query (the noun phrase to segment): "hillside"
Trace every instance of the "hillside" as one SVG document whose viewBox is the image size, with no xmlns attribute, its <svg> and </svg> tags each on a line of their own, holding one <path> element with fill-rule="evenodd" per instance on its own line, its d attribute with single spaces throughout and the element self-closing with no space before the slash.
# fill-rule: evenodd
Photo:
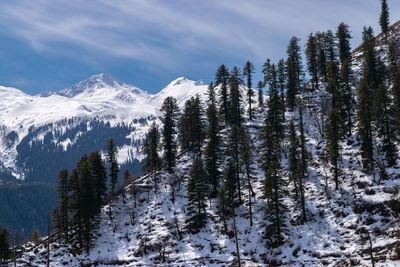
<svg viewBox="0 0 400 267">
<path fill-rule="evenodd" d="M 327 143 L 324 138 L 327 110 L 331 97 L 327 90 L 325 82 L 317 90 L 305 90 L 299 97 L 304 106 L 302 114 L 308 163 L 307 172 L 304 182 L 305 205 L 307 220 L 303 223 L 298 201 L 294 196 L 296 189 L 289 173 L 289 137 L 287 133 L 280 144 L 281 169 L 280 175 L 285 189 L 282 201 L 287 210 L 284 216 L 287 225 L 283 243 L 278 246 L 272 246 L 267 243 L 266 228 L 269 222 L 266 206 L 271 199 L 265 199 L 265 187 L 266 175 L 262 164 L 263 128 L 270 109 L 269 105 L 256 108 L 253 120 L 243 119 L 243 127 L 250 134 L 254 179 L 251 183 L 254 193 L 250 196 L 248 190 L 243 190 L 243 199 L 252 199 L 253 225 L 249 225 L 249 205 L 247 201 L 235 208 L 234 215 L 227 218 L 225 231 L 219 208 L 220 204 L 218 199 L 208 197 L 206 207 L 206 225 L 197 233 L 192 232 L 188 224 L 189 209 L 188 188 L 191 177 L 192 164 L 195 154 L 188 152 L 179 157 L 173 175 L 163 170 L 158 173 L 160 183 L 157 192 L 153 188 L 154 183 L 152 174 L 133 181 L 119 195 L 103 208 L 99 216 L 100 223 L 95 243 L 89 253 L 73 254 L 70 247 L 57 238 L 50 243 L 50 265 L 59 266 L 212 266 L 238 266 L 237 248 L 243 266 L 371 266 L 371 255 L 376 266 L 398 266 L 400 259 L 400 169 L 398 159 L 393 167 L 386 167 L 384 172 L 380 172 L 378 167 L 368 174 L 364 169 L 360 137 L 356 127 L 352 128 L 351 136 L 340 142 L 341 150 L 339 162 L 341 171 L 339 189 L 335 190 L 333 172 L 326 153 Z M 18 259 L 18 265 L 43 266 L 46 262 L 47 246 L 38 246 Z M 354 59 L 352 68 L 355 75 L 352 88 L 354 95 L 358 95 L 358 83 L 360 79 L 360 58 L 357 51 L 352 55 Z M 228 154 L 231 127 L 227 125 L 219 132 L 223 141 L 222 155 Z M 285 112 L 285 128 L 293 118 L 295 125 L 300 123 L 300 109 Z M 171 94 L 183 99 L 188 98 L 180 91 Z M 114 214 L 111 220 L 108 213 L 111 208 Z M 354 113 L 351 120 L 356 121 L 357 117 Z M 202 150 L 210 140 L 205 140 Z M 271 104 L 271 96 L 265 100 Z M 244 111 L 249 107 L 243 103 Z M 378 147 L 381 141 L 376 138 Z M 218 94 L 222 88 L 217 87 Z M 33 246 L 27 243 L 26 248 Z"/>
<path fill-rule="evenodd" d="M 157 94 L 150 94 L 136 87 L 119 82 L 109 74 L 98 74 L 78 83 L 70 88 L 55 92 L 32 96 L 14 88 L 0 87 L 0 110 L 5 111 L 0 113 L 0 212 L 0 226 L 9 228 L 13 232 L 19 230 L 22 237 L 28 237 L 36 227 L 45 233 L 47 222 L 46 217 L 49 210 L 54 209 L 56 204 L 56 184 L 58 173 L 62 168 L 72 169 L 81 156 L 95 150 L 104 151 L 106 142 L 110 138 L 114 139 L 118 147 L 118 160 L 122 172 L 128 168 L 134 176 L 142 174 L 141 161 L 143 157 L 139 150 L 150 123 L 159 119 L 161 104 L 165 97 L 174 95 L 182 106 L 187 98 L 198 93 L 202 95 L 208 87 L 201 82 L 197 82 L 181 77 L 173 81 Z"/>
</svg>

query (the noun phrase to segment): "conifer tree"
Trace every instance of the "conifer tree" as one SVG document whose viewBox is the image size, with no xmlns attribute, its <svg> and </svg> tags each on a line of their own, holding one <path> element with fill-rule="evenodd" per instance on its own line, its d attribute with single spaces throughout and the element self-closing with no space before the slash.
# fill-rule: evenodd
<svg viewBox="0 0 400 267">
<path fill-rule="evenodd" d="M 230 120 L 229 121 L 231 125 L 238 125 L 240 126 L 242 122 L 242 113 L 243 115 L 241 103 L 242 103 L 242 98 L 240 90 L 240 86 L 241 82 L 240 77 L 240 70 L 236 67 L 234 67 L 231 72 L 229 78 L 229 86 L 230 92 L 229 99 L 230 107 L 229 112 L 229 116 Z"/>
<path fill-rule="evenodd" d="M 312 88 L 315 89 L 319 89 L 318 65 L 317 62 L 317 44 L 316 37 L 312 34 L 310 34 L 307 41 L 306 47 L 306 51 L 305 51 L 307 59 L 307 66 L 309 73 L 312 78 Z"/>
<path fill-rule="evenodd" d="M 306 213 L 305 197 L 304 192 L 305 191 L 304 186 L 304 179 L 306 178 L 307 172 L 307 167 L 308 153 L 306 148 L 306 144 L 304 128 L 303 117 L 303 106 L 302 99 L 300 99 L 299 108 L 299 121 L 300 143 L 300 152 L 299 173 L 300 174 L 299 181 L 299 189 L 301 200 L 302 215 L 302 219 L 303 223 L 307 220 Z"/>
<path fill-rule="evenodd" d="M 70 178 L 71 193 L 69 209 L 71 213 L 71 220 L 76 223 L 75 231 L 72 231 L 69 237 L 71 243 L 78 251 L 83 247 L 82 230 L 82 207 L 81 209 L 82 200 L 81 185 L 79 175 L 77 169 L 72 171 Z"/>
<path fill-rule="evenodd" d="M 325 33 L 321 32 L 317 32 L 315 36 L 317 45 L 317 58 L 318 72 L 321 79 L 325 82 L 327 81 L 327 51 L 325 39 Z"/>
<path fill-rule="evenodd" d="M 257 84 L 258 92 L 258 105 L 260 108 L 263 107 L 264 103 L 264 98 L 263 93 L 264 83 L 261 81 L 260 80 Z"/>
<path fill-rule="evenodd" d="M 161 110 L 163 113 L 163 129 L 162 133 L 163 137 L 164 159 L 167 164 L 167 170 L 171 173 L 175 167 L 177 144 L 175 139 L 178 116 L 179 110 L 176 99 L 172 97 L 167 97 L 164 101 Z"/>
<path fill-rule="evenodd" d="M 220 104 L 219 102 L 220 109 L 220 113 L 225 122 L 228 122 L 229 118 L 229 114 L 228 93 L 228 84 L 229 72 L 228 68 L 224 65 L 221 65 L 216 72 L 215 83 L 216 86 L 220 85 L 221 86 L 220 99 Z"/>
<path fill-rule="evenodd" d="M 143 146 L 143 151 L 145 156 L 144 163 L 144 168 L 145 172 L 149 173 L 154 172 L 154 179 L 155 185 L 156 191 L 158 187 L 157 172 L 158 169 L 161 165 L 161 160 L 158 153 L 159 145 L 160 134 L 159 133 L 158 126 L 153 122 L 146 136 Z"/>
<path fill-rule="evenodd" d="M 219 167 L 220 155 L 220 134 L 219 136 L 220 128 L 218 114 L 216 104 L 215 93 L 213 83 L 209 87 L 209 96 L 207 112 L 208 123 L 207 134 L 209 140 L 206 147 L 205 152 L 205 169 L 208 179 L 208 181 L 211 186 L 211 197 L 216 197 L 218 192 L 219 181 L 220 175 Z"/>
<path fill-rule="evenodd" d="M 389 29 L 389 22 L 390 24 L 389 17 L 389 8 L 386 0 L 381 0 L 381 12 L 379 22 L 381 29 L 382 33 L 384 33 L 386 42 L 387 44 L 387 37 Z"/>
<path fill-rule="evenodd" d="M 111 189 L 112 194 L 114 195 L 115 191 L 115 187 L 118 181 L 119 165 L 118 167 L 117 156 L 118 151 L 115 143 L 113 139 L 109 139 L 106 146 L 107 154 L 106 158 L 109 165 L 109 173 Z"/>
<path fill-rule="evenodd" d="M 254 94 L 252 87 L 252 77 L 255 70 L 254 65 L 249 61 L 247 61 L 244 66 L 243 70 L 243 74 L 246 78 L 247 93 L 249 109 L 248 110 L 249 116 L 249 120 L 252 120 L 253 118 L 252 101 L 253 103 L 252 97 Z"/>
<path fill-rule="evenodd" d="M 93 178 L 90 171 L 89 162 L 87 156 L 83 156 L 77 166 L 81 191 L 81 200 L 80 204 L 81 216 L 82 221 L 80 230 L 82 234 L 83 247 L 84 247 L 87 253 L 88 253 L 93 244 L 95 233 L 97 226 L 97 222 L 94 218 L 97 213 L 98 208 L 95 206 L 97 205 L 96 200 L 94 186 L 93 182 Z"/>
<path fill-rule="evenodd" d="M 269 223 L 266 230 L 266 237 L 271 245 L 275 245 L 280 244 L 283 240 L 283 233 L 285 229 L 285 206 L 282 200 L 285 186 L 280 173 L 280 142 L 283 137 L 283 128 L 284 112 L 282 109 L 282 104 L 278 89 L 274 80 L 276 80 L 273 69 L 276 67 L 272 66 L 272 76 L 269 93 L 270 99 L 268 105 L 269 110 L 266 119 L 262 137 L 263 143 L 261 147 L 261 162 L 265 173 L 264 196 L 269 199 L 267 206 L 268 216 Z"/>
<path fill-rule="evenodd" d="M 194 233 L 198 232 L 206 223 L 206 217 L 207 219 L 206 210 L 206 201 L 208 188 L 207 187 L 206 172 L 205 174 L 202 157 L 199 153 L 194 159 L 192 168 L 188 184 L 188 216 L 189 214 L 188 223 L 188 228 Z"/>
<path fill-rule="evenodd" d="M 205 131 L 202 106 L 198 95 L 195 97 L 193 97 L 186 102 L 184 108 L 183 113 L 180 120 L 179 129 L 179 138 L 182 150 L 200 151 L 201 146 L 204 139 Z"/>
<path fill-rule="evenodd" d="M 363 35 L 363 42 L 362 46 L 363 52 L 363 63 L 362 78 L 359 86 L 358 95 L 357 118 L 358 116 L 358 131 L 361 141 L 361 152 L 363 160 L 363 168 L 368 171 L 372 170 L 374 160 L 373 155 L 373 140 L 372 127 L 373 115 L 371 111 L 373 93 L 372 89 L 376 87 L 379 83 L 380 78 L 377 69 L 377 61 L 375 53 L 375 47 L 374 36 L 372 28 L 370 27 L 364 28 Z"/>
<path fill-rule="evenodd" d="M 97 212 L 100 212 L 102 205 L 106 204 L 107 190 L 106 182 L 107 180 L 107 176 L 105 164 L 99 151 L 91 153 L 88 157 L 89 170 L 93 180 L 95 197 L 96 207 Z"/>
<path fill-rule="evenodd" d="M 0 260 L 3 261 L 7 260 L 11 257 L 10 240 L 9 234 L 7 230 L 5 229 L 1 229 L 0 227 Z"/>
<path fill-rule="evenodd" d="M 386 162 L 390 167 L 395 165 L 397 156 L 397 148 L 395 144 L 395 133 L 394 135 L 395 127 L 395 123 L 394 114 L 392 106 L 391 99 L 386 89 L 386 85 L 382 82 L 375 95 L 374 107 L 374 111 L 376 118 L 376 124 L 378 136 L 382 137 L 382 149 L 385 154 Z"/>
<path fill-rule="evenodd" d="M 340 94 L 342 98 L 342 105 L 341 109 L 344 110 L 345 115 L 346 127 L 347 134 L 350 138 L 352 130 L 352 117 L 354 108 L 353 105 L 353 95 L 351 87 L 352 72 L 351 67 L 352 63 L 351 46 L 350 41 L 352 37 L 350 33 L 349 26 L 343 23 L 341 23 L 338 27 L 336 34 L 336 37 L 338 41 L 339 58 L 340 62 L 339 81 L 339 88 Z"/>
<path fill-rule="evenodd" d="M 286 63 L 284 59 L 280 59 L 278 62 L 277 67 L 278 81 L 278 85 L 281 97 L 281 100 L 284 105 L 285 102 L 285 90 L 287 82 L 286 67 Z"/>
<path fill-rule="evenodd" d="M 333 107 L 329 115 L 327 123 L 326 132 L 328 157 L 332 166 L 334 178 L 335 186 L 335 190 L 339 190 L 339 168 L 338 163 L 340 155 L 340 141 L 342 133 L 340 127 L 338 127 L 340 119 L 339 113 L 335 106 Z"/>
<path fill-rule="evenodd" d="M 293 110 L 295 105 L 295 99 L 300 90 L 301 79 L 302 71 L 302 60 L 300 48 L 299 43 L 300 39 L 296 37 L 292 37 L 289 43 L 287 50 L 287 56 L 288 54 L 287 63 L 287 70 L 288 84 L 286 102 L 290 110 Z"/>
</svg>

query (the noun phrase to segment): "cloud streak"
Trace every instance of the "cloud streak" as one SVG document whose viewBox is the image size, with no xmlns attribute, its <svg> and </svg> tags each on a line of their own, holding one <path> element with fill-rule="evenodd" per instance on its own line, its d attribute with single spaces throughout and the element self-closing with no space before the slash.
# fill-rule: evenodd
<svg viewBox="0 0 400 267">
<path fill-rule="evenodd" d="M 246 0 L 218 1 L 210 0 L 196 1 L 176 0 L 172 1 L 156 0 L 95 0 L 89 1 L 71 0 L 67 1 L 59 0 L 17 0 L 0 2 L 0 26 L 4 29 L 4 33 L 25 43 L 37 53 L 65 54 L 78 60 L 98 62 L 100 58 L 106 58 L 112 62 L 115 57 L 134 61 L 151 70 L 194 70 L 199 66 L 206 67 L 223 63 L 218 61 L 238 62 L 249 59 L 260 65 L 268 56 L 276 60 L 284 55 L 289 38 L 294 35 L 304 38 L 310 33 L 318 30 L 335 29 L 338 24 L 343 21 L 349 24 L 355 38 L 355 43 L 359 42 L 363 25 L 373 25 L 378 32 L 377 24 L 379 13 L 379 0 L 295 0 Z M 389 2 L 393 20 L 400 19 L 400 3 L 393 0 Z"/>
</svg>

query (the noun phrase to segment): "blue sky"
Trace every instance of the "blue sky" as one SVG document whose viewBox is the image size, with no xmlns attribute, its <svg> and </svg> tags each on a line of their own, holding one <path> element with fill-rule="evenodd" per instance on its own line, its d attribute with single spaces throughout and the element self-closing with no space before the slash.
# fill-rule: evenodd
<svg viewBox="0 0 400 267">
<path fill-rule="evenodd" d="M 259 73 L 260 67 L 267 57 L 276 60 L 285 56 L 286 45 L 291 36 L 295 35 L 303 39 L 311 32 L 333 29 L 342 21 L 350 25 L 355 44 L 359 43 L 363 25 L 370 25 L 374 27 L 375 33 L 379 31 L 378 20 L 380 9 L 379 0 L 230 0 L 191 0 L 89 0 L 85 1 L 77 0 L 5 0 L 0 2 L 0 84 L 19 88 L 32 94 L 65 88 L 96 73 L 104 72 L 111 73 L 121 81 L 133 84 L 147 91 L 154 92 L 158 91 L 176 77 L 183 76 L 196 80 L 212 81 L 217 66 L 222 64 L 242 66 L 246 60 L 251 60 Z M 392 23 L 400 19 L 400 0 L 389 0 Z"/>
</svg>

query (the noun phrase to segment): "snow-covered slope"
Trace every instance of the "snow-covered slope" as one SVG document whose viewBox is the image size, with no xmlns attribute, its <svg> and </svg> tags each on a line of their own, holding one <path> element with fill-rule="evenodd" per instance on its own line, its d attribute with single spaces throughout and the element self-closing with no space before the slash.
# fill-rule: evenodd
<svg viewBox="0 0 400 267">
<path fill-rule="evenodd" d="M 178 104 L 182 106 L 187 99 L 196 94 L 204 95 L 208 87 L 200 82 L 192 81 L 182 77 L 171 82 L 167 87 L 157 94 L 150 94 L 133 86 L 121 83 L 108 74 L 98 74 L 71 87 L 57 92 L 51 92 L 46 94 L 32 96 L 14 88 L 0 87 L 0 143 L 0 164 L 13 172 L 17 178 L 24 177 L 23 170 L 16 170 L 18 156 L 17 147 L 23 139 L 36 129 L 51 124 L 58 123 L 56 127 L 52 127 L 52 131 L 64 131 L 74 125 L 67 123 L 60 125 L 61 121 L 68 119 L 92 120 L 96 119 L 106 122 L 110 122 L 111 126 L 124 123 L 135 127 L 136 135 L 132 133 L 129 137 L 136 139 L 141 139 L 146 130 L 140 130 L 138 125 L 134 125 L 133 121 L 135 120 L 159 116 L 162 102 L 168 96 L 173 96 L 178 99 Z M 66 142 L 72 144 L 70 140 L 52 140 L 65 147 Z M 36 140 L 43 139 L 45 133 L 41 132 L 42 136 L 38 135 L 30 138 Z M 13 143 L 6 138 L 13 132 Z M 24 166 L 28 168 L 33 168 L 36 166 Z"/>
</svg>

